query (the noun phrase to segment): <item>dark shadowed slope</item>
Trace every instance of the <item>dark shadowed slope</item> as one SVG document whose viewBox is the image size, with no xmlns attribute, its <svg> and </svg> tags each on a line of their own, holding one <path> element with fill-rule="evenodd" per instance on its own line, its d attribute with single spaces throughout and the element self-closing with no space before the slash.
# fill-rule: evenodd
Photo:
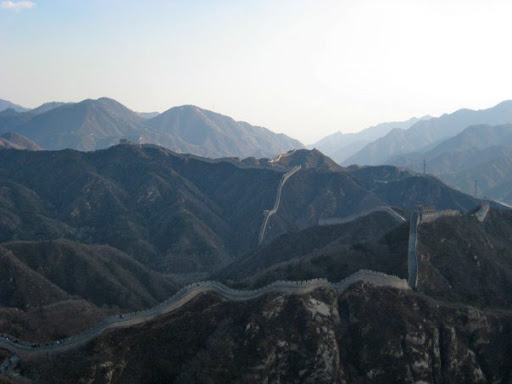
<svg viewBox="0 0 512 384">
<path fill-rule="evenodd" d="M 149 307 L 167 298 L 178 289 L 178 285 L 155 272 L 147 270 L 144 266 L 122 252 L 111 247 L 102 245 L 87 245 L 65 240 L 57 240 L 41 242 L 19 242 L 3 243 L 2 246 L 11 251 L 15 257 L 27 267 L 34 271 L 71 296 L 78 296 L 98 306 L 117 306 L 126 310 L 134 310 Z"/>
<path fill-rule="evenodd" d="M 131 255 L 142 262 L 164 271 L 178 273 L 216 270 L 245 249 L 256 245 L 263 210 L 273 204 L 273 198 L 282 173 L 271 169 L 242 168 L 231 162 L 211 162 L 187 156 L 179 156 L 163 148 L 125 145 L 91 153 L 71 151 L 49 152 L 34 152 L 35 156 L 19 151 L 3 151 L 0 155 L 0 209 L 3 219 L 0 223 L 0 241 L 42 240 L 66 238 L 81 242 L 109 244 Z"/>
<path fill-rule="evenodd" d="M 0 223 L 0 241 L 66 239 L 88 243 L 107 244 L 121 250 L 146 265 L 170 273 L 210 273 L 222 267 L 257 245 L 265 210 L 270 210 L 275 204 L 276 192 L 285 171 L 266 167 L 251 167 L 230 160 L 215 161 L 177 154 L 156 146 L 121 145 L 102 151 L 84 153 L 70 150 L 55 152 L 1 151 L 0 156 L 0 210 L 3 219 Z M 279 209 L 269 220 L 265 242 L 289 231 L 317 225 L 320 219 L 345 217 L 377 207 L 389 205 L 409 210 L 419 204 L 435 205 L 439 208 L 468 210 L 477 205 L 477 200 L 453 190 L 432 177 L 401 175 L 396 168 L 365 168 L 357 170 L 331 169 L 313 161 L 318 167 L 301 170 L 290 177 L 282 189 Z M 313 159 L 320 158 L 312 151 Z"/>
<path fill-rule="evenodd" d="M 240 287 L 263 286 L 277 280 L 304 280 L 320 277 L 326 278 L 330 281 L 339 281 L 360 269 L 370 269 L 396 275 L 403 277 L 407 276 L 406 262 L 408 231 L 408 224 L 401 225 L 387 213 L 378 212 L 360 218 L 345 224 L 313 227 L 298 231 L 293 231 L 280 236 L 270 242 L 238 259 L 215 275 L 230 284 Z"/>
<path fill-rule="evenodd" d="M 457 302 L 462 302 L 483 307 L 490 307 L 511 308 L 512 302 L 512 240 L 510 236 L 512 229 L 512 211 L 499 211 L 491 209 L 483 223 L 479 222 L 475 217 L 469 215 L 441 218 L 431 223 L 423 223 L 419 228 L 419 290 L 435 297 Z"/>
</svg>

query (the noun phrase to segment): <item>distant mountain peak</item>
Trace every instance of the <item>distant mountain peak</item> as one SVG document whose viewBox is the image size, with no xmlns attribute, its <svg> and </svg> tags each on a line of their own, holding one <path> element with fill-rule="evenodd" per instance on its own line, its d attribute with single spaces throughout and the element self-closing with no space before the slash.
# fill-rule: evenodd
<svg viewBox="0 0 512 384">
<path fill-rule="evenodd" d="M 499 103 L 493 108 L 501 110 L 503 109 L 507 109 L 507 110 L 512 108 L 512 100 L 506 100 L 504 101 Z"/>
<path fill-rule="evenodd" d="M 252 125 L 242 121 L 237 121 L 228 116 L 192 105 L 182 105 L 170 109 L 147 121 L 148 126 L 155 130 L 164 134 L 173 135 L 185 149 L 180 152 L 188 152 L 207 157 L 270 157 L 282 152 L 295 148 L 304 148 L 300 142 L 285 135 L 275 133 L 265 128 Z M 177 151 L 181 148 L 169 148 Z"/>
<path fill-rule="evenodd" d="M 265 128 L 234 120 L 230 117 L 192 105 L 184 105 L 171 108 L 163 113 L 137 113 L 115 100 L 107 97 L 103 97 L 96 99 L 88 99 L 75 103 L 66 104 L 57 102 L 46 103 L 27 113 L 18 113 L 13 110 L 0 112 L 0 132 L 13 131 L 23 134 L 46 149 L 60 149 L 69 148 L 88 151 L 105 148 L 119 143 L 120 139 L 141 143 L 149 143 L 159 145 L 178 153 L 187 153 L 214 158 L 233 157 L 246 157 L 267 158 L 291 149 L 304 147 L 300 142 L 285 135 L 275 133 Z"/>
<path fill-rule="evenodd" d="M 369 127 L 357 133 L 348 133 L 338 132 L 327 136 L 309 147 L 316 147 L 329 156 L 338 163 L 342 163 L 348 158 L 364 147 L 367 144 L 387 134 L 391 131 L 398 128 L 406 130 L 419 121 L 428 120 L 432 116 L 426 115 L 420 118 L 413 117 L 405 121 L 397 122 L 388 122 Z"/>
<path fill-rule="evenodd" d="M 419 121 L 399 135 L 395 129 L 386 135 L 368 144 L 359 151 L 345 160 L 345 164 L 355 163 L 371 165 L 382 164 L 390 161 L 396 156 L 402 156 L 414 152 L 421 152 L 428 151 L 430 147 L 436 143 L 456 135 L 461 132 L 466 128 L 473 125 L 484 124 L 494 125 L 512 123 L 512 101 L 504 101 L 491 108 L 478 110 L 473 110 L 465 108 L 461 109 L 449 114 L 444 114 L 437 118 Z"/>
<path fill-rule="evenodd" d="M 29 110 L 29 109 L 19 105 L 13 103 L 7 100 L 0 99 L 0 111 L 3 111 L 8 109 L 12 109 L 17 112 L 24 112 Z"/>
</svg>

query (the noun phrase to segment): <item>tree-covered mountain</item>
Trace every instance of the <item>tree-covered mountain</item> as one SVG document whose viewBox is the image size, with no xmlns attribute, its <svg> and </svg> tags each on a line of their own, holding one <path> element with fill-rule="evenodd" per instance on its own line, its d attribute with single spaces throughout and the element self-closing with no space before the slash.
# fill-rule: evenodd
<svg viewBox="0 0 512 384">
<path fill-rule="evenodd" d="M 248 166 L 243 162 L 228 159 L 215 161 L 188 155 L 181 155 L 156 146 L 120 145 L 108 149 L 87 153 L 69 150 L 53 152 L 4 151 L 0 152 L 0 209 L 3 219 L 0 223 L 0 241 L 43 240 L 63 238 L 84 243 L 107 244 L 130 255 L 147 266 L 171 273 L 210 273 L 222 267 L 257 245 L 264 212 L 273 207 L 282 176 L 286 169 L 263 166 Z M 325 168 L 324 164 L 334 164 L 318 152 L 293 153 L 287 157 L 309 158 L 311 167 L 297 172 L 282 187 L 278 211 L 269 219 L 265 242 L 291 230 L 316 226 L 320 219 L 347 216 L 379 206 L 390 205 L 408 210 L 422 203 L 442 208 L 469 210 L 478 204 L 473 198 L 448 188 L 437 179 L 404 173 L 378 171 L 379 167 L 350 170 Z"/>
<path fill-rule="evenodd" d="M 480 204 L 476 199 L 445 186 L 439 179 L 391 166 L 341 167 L 318 151 L 294 150 L 272 159 L 211 159 L 181 154 L 157 146 L 125 144 L 94 152 L 5 150 L 0 152 L 0 295 L 0 332 L 38 343 L 56 340 L 90 328 L 110 315 L 146 307 L 164 299 L 178 288 L 176 282 L 219 278 L 237 288 L 258 287 L 278 279 L 302 280 L 322 276 L 338 282 L 363 267 L 406 278 L 409 224 L 382 212 L 362 214 L 373 208 L 389 204 L 405 217 L 419 205 L 433 205 L 441 209 L 459 209 L 462 215 L 419 225 L 419 293 L 409 290 L 375 286 L 369 281 L 358 282 L 339 293 L 331 286 L 288 292 L 266 291 L 249 299 L 231 299 L 208 289 L 167 313 L 158 313 L 137 324 L 128 322 L 78 343 L 75 349 L 65 348 L 14 364 L 11 371 L 39 382 L 76 382 L 86 378 L 101 383 L 118 383 L 134 380 L 153 382 L 261 382 L 262 376 L 293 381 L 334 382 L 367 380 L 369 372 L 379 382 L 424 380 L 476 382 L 483 376 L 499 381 L 510 373 L 510 285 L 510 213 L 491 210 L 482 224 L 469 211 Z M 268 223 L 268 232 L 260 245 L 258 236 L 266 213 L 277 201 L 281 201 Z M 319 226 L 321 219 L 359 215 L 343 224 Z M 283 175 L 298 164 L 302 167 L 283 183 Z M 12 353 L 0 348 L 0 358 L 10 361 Z"/>
<path fill-rule="evenodd" d="M 34 297 L 35 292 L 27 292 L 30 296 L 20 298 L 19 302 L 13 301 L 14 297 L 6 294 L 2 299 L 9 300 L 7 306 L 23 308 L 27 305 L 47 305 L 74 296 L 82 298 L 99 307 L 106 306 L 110 307 L 117 306 L 125 310 L 136 310 L 149 307 L 167 298 L 178 289 L 178 285 L 168 278 L 146 268 L 131 257 L 116 249 L 103 245 L 89 245 L 62 239 L 46 241 L 22 241 L 2 243 L 2 247 L 12 253 L 11 257 L 24 267 L 20 270 L 37 274 L 40 279 L 64 292 L 66 296 L 53 299 L 50 294 L 46 300 L 39 300 Z M 8 280 L 20 280 L 16 275 L 10 275 Z M 40 283 L 39 294 L 46 294 L 45 290 Z M 2 302 L 2 306 L 6 306 L 6 302 Z"/>
<path fill-rule="evenodd" d="M 230 285 L 247 289 L 263 286 L 278 280 L 299 281 L 322 277 L 334 282 L 339 281 L 361 269 L 370 269 L 407 278 L 406 260 L 408 235 L 408 223 L 400 222 L 385 212 L 374 212 L 343 224 L 315 226 L 300 230 L 291 231 L 278 237 L 258 248 L 244 255 L 214 275 L 215 278 L 221 279 Z"/>
</svg>

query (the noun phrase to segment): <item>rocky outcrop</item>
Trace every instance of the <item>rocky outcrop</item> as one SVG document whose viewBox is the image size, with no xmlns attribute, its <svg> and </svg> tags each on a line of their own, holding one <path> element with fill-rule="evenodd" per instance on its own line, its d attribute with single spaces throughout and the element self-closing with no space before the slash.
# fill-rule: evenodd
<svg viewBox="0 0 512 384">
<path fill-rule="evenodd" d="M 512 317 L 510 313 L 477 310 L 471 307 L 445 305 L 412 293 L 397 294 L 389 290 L 377 290 L 362 286 L 358 289 L 349 290 L 339 301 L 341 322 L 347 321 L 346 330 L 340 335 L 339 343 L 345 347 L 341 349 L 342 361 L 353 364 L 353 375 L 348 378 L 348 382 L 397 383 L 485 383 L 507 382 L 510 375 Z"/>
<path fill-rule="evenodd" d="M 86 347 L 24 363 L 22 372 L 37 378 L 39 383 L 89 382 L 99 383 L 152 382 L 195 383 L 203 382 L 218 383 L 233 382 L 256 383 L 422 383 L 473 383 L 506 382 L 512 371 L 509 362 L 511 358 L 512 315 L 502 312 L 480 311 L 470 307 L 446 305 L 410 291 L 376 287 L 360 280 L 341 295 L 328 286 L 320 286 L 307 292 L 269 292 L 254 300 L 227 302 L 217 292 L 205 292 L 176 311 L 137 326 L 115 329 L 91 341 Z"/>
</svg>

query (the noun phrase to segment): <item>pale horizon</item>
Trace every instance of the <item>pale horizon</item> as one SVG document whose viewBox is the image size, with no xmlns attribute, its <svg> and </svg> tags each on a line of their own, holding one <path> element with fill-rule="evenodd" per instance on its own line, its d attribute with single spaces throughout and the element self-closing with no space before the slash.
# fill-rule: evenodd
<svg viewBox="0 0 512 384">
<path fill-rule="evenodd" d="M 384 122 L 401 121 L 426 115 L 437 116 L 463 108 L 486 109 L 511 98 L 512 78 L 509 74 L 512 56 L 508 48 L 508 20 L 512 12 L 512 5 L 505 1 L 409 1 L 401 0 L 379 1 L 248 1 L 238 5 L 228 1 L 154 1 L 142 3 L 129 0 L 93 0 L 89 1 L 36 0 L 32 1 L 0 1 L 0 97 L 31 109 L 49 101 L 75 102 L 103 97 L 113 98 L 136 112 L 162 112 L 174 106 L 191 104 L 295 138 L 308 145 L 336 132 L 355 132 Z"/>
</svg>

